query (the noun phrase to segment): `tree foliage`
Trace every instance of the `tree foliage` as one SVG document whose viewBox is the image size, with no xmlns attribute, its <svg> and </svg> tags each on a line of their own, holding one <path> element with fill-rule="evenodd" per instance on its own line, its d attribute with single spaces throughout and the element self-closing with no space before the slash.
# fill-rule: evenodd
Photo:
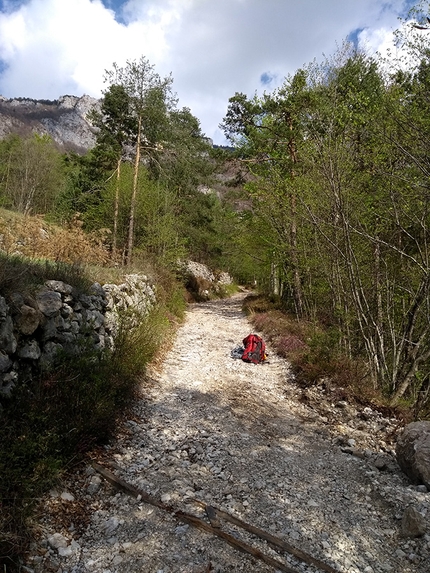
<svg viewBox="0 0 430 573">
<path fill-rule="evenodd" d="M 287 306 L 298 315 L 321 320 L 339 330 L 339 344 L 349 356 L 366 356 L 370 379 L 396 402 L 406 395 L 416 403 L 429 393 L 430 362 L 429 297 L 430 292 L 428 191 L 430 50 L 423 47 L 422 37 L 415 41 L 408 36 L 408 46 L 420 60 L 409 72 L 393 69 L 389 78 L 377 60 L 346 44 L 332 57 L 319 64 L 315 62 L 298 71 L 273 93 L 249 99 L 241 93 L 232 97 L 223 125 L 227 137 L 234 142 L 254 178 L 248 187 L 256 214 L 265 224 L 260 230 L 261 239 L 271 243 L 272 290 L 283 297 Z"/>
<path fill-rule="evenodd" d="M 12 135 L 0 142 L 0 201 L 3 206 L 16 210 L 24 214 L 39 214 L 48 212 L 53 206 L 62 189 L 64 181 L 61 156 L 53 142 L 48 136 L 35 134 L 31 137 L 23 138 L 17 135 Z"/>
<path fill-rule="evenodd" d="M 209 189 L 215 163 L 210 157 L 211 146 L 201 132 L 200 123 L 188 108 L 178 109 L 176 97 L 172 91 L 172 77 L 161 78 L 145 57 L 137 61 L 130 61 L 123 67 L 114 64 L 112 70 L 106 73 L 107 86 L 99 110 L 92 113 L 91 119 L 98 132 L 95 146 L 85 157 L 67 156 L 68 185 L 58 205 L 62 213 L 69 217 L 80 212 L 87 229 L 110 228 L 112 232 L 112 258 L 130 264 L 133 251 L 141 251 L 152 257 L 158 257 L 169 264 L 184 256 L 187 251 L 197 258 L 216 257 L 219 251 L 215 244 L 218 239 L 217 224 L 222 225 L 224 207 L 215 196 L 206 196 L 199 191 L 201 185 Z"/>
</svg>

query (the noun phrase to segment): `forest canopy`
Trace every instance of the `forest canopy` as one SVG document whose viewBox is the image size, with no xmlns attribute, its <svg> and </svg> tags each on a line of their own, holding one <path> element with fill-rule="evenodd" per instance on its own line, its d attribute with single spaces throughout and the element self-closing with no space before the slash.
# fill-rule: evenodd
<svg viewBox="0 0 430 573">
<path fill-rule="evenodd" d="M 346 43 L 336 54 L 320 63 L 313 62 L 286 79 L 282 87 L 274 92 L 251 98 L 238 92 L 232 97 L 222 125 L 226 135 L 235 145 L 255 178 L 247 187 L 260 220 L 264 220 L 265 240 L 271 246 L 272 288 L 297 317 L 323 321 L 337 332 L 336 346 L 352 357 L 365 357 L 374 386 L 387 394 L 394 405 L 407 393 L 416 401 L 428 397 L 430 366 L 429 292 L 430 282 L 429 252 L 430 96 L 430 48 L 428 32 L 418 29 L 411 24 L 397 33 L 397 41 L 402 50 L 402 59 L 390 63 L 369 55 Z"/>
</svg>

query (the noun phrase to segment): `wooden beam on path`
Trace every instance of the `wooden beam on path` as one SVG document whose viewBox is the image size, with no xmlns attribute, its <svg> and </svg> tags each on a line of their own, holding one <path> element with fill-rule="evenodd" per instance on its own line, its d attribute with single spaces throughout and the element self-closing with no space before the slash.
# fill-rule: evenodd
<svg viewBox="0 0 430 573">
<path fill-rule="evenodd" d="M 215 528 L 199 518 L 193 515 L 180 511 L 175 511 L 174 516 L 183 521 L 199 528 L 221 538 L 237 550 L 251 555 L 278 570 L 288 573 L 298 573 L 298 571 L 271 557 L 263 553 L 259 550 L 242 541 L 218 528 Z"/>
<path fill-rule="evenodd" d="M 194 500 L 195 503 L 204 508 L 213 527 L 220 527 L 218 518 L 223 519 L 259 537 L 274 546 L 293 555 L 300 560 L 308 564 L 316 566 L 321 570 L 327 573 L 339 573 L 339 570 L 335 569 L 329 565 L 293 546 L 287 542 L 259 528 L 249 524 L 238 518 L 220 509 L 210 506 L 199 500 Z"/>
<path fill-rule="evenodd" d="M 205 509 L 211 523 L 209 524 L 193 514 L 176 509 L 172 506 L 164 503 L 119 478 L 109 470 L 94 461 L 91 466 L 106 479 L 112 485 L 127 494 L 170 513 L 174 517 L 222 539 L 236 549 L 252 556 L 277 569 L 286 573 L 299 573 L 294 569 L 280 561 L 269 556 L 239 539 L 223 531 L 220 526 L 219 518 L 226 520 L 257 536 L 275 546 L 293 555 L 306 563 L 315 565 L 327 573 L 340 573 L 327 565 L 297 549 L 280 539 L 260 529 L 250 525 L 235 517 L 225 512 L 198 500 L 193 500 Z"/>
</svg>

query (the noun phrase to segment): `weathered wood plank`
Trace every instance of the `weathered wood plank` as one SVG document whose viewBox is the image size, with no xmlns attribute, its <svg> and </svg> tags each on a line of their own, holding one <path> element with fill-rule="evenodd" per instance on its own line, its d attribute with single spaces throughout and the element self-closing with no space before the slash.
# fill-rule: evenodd
<svg viewBox="0 0 430 573">
<path fill-rule="evenodd" d="M 207 514 L 209 515 L 208 508 L 211 515 L 217 516 L 239 527 L 240 527 L 288 553 L 292 554 L 300 560 L 315 566 L 328 573 L 338 573 L 340 572 L 329 565 L 293 546 L 284 540 L 277 537 L 259 528 L 249 524 L 234 516 L 224 511 L 212 506 L 207 506 L 203 501 L 195 500 L 197 504 L 205 509 Z"/>
<path fill-rule="evenodd" d="M 127 494 L 168 512 L 181 521 L 196 527 L 222 539 L 235 548 L 258 559 L 279 570 L 289 573 L 297 573 L 297 570 L 265 554 L 259 550 L 222 530 L 219 518 L 223 519 L 253 534 L 280 549 L 291 554 L 301 561 L 315 566 L 327 573 L 340 573 L 325 563 L 298 549 L 285 541 L 226 512 L 196 499 L 192 501 L 206 510 L 210 523 L 209 524 L 198 517 L 185 511 L 175 509 L 173 506 L 164 503 L 143 491 L 136 488 L 115 475 L 111 471 L 93 461 L 92 466 L 98 472 L 111 484 Z"/>
<path fill-rule="evenodd" d="M 251 546 L 218 528 L 213 527 L 196 516 L 180 510 L 177 510 L 172 506 L 165 504 L 121 479 L 104 467 L 94 462 L 93 461 L 92 466 L 98 472 L 110 483 L 125 493 L 136 498 L 140 497 L 143 501 L 170 513 L 174 517 L 185 523 L 190 524 L 198 528 L 214 535 L 222 539 L 236 549 L 252 556 L 281 571 L 288 573 L 298 573 L 298 571 L 271 557 L 266 555 L 259 550 Z"/>
</svg>

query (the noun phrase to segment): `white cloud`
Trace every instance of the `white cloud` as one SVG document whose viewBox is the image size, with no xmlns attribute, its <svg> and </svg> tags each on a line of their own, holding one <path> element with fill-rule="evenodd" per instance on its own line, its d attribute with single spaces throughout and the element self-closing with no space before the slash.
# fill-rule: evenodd
<svg viewBox="0 0 430 573">
<path fill-rule="evenodd" d="M 359 34 L 358 39 L 359 45 L 369 54 L 378 54 L 382 71 L 385 71 L 388 75 L 392 74 L 395 70 L 402 69 L 406 71 L 414 69 L 419 63 L 422 55 L 420 49 L 416 52 L 409 50 L 405 50 L 397 40 L 393 29 L 388 29 L 383 27 L 381 28 L 364 30 Z M 414 45 L 420 46 L 423 41 L 423 48 L 427 48 L 427 37 L 428 31 L 414 29 L 412 24 L 416 21 L 414 20 L 401 23 L 397 28 L 401 33 L 403 40 L 408 39 Z"/>
<path fill-rule="evenodd" d="M 117 22 L 112 11 L 105 8 L 99 0 L 32 0 L 13 13 L 0 15 L 0 58 L 9 66 L 1 76 L 0 87 L 4 96 L 26 96 L 38 98 L 54 98 L 71 91 L 79 95 L 83 93 L 99 96 L 103 85 L 104 70 L 111 68 L 113 62 L 123 63 L 128 59 L 134 59 L 145 53 L 149 59 L 160 59 L 166 50 L 162 30 L 143 21 L 135 21 L 126 26 Z"/>
<path fill-rule="evenodd" d="M 314 0 L 129 0 L 116 15 L 113 10 L 117 0 L 58 0 L 28 0 L 17 8 L 10 4 L 8 11 L 0 12 L 0 58 L 7 67 L 0 76 L 0 93 L 8 97 L 22 96 L 51 99 L 67 93 L 78 95 L 85 93 L 98 97 L 102 91 L 104 70 L 111 68 L 113 62 L 123 65 L 127 59 L 137 59 L 142 55 L 146 56 L 162 76 L 172 73 L 181 106 L 188 106 L 201 121 L 203 129 L 208 136 L 222 139 L 217 127 L 225 113 L 229 97 L 239 90 L 251 95 L 257 90 L 271 89 L 287 75 L 306 63 L 332 53 L 350 33 L 357 29 L 364 29 L 359 38 L 373 50 L 384 46 L 406 0 L 325 0 L 321 3 Z M 264 73 L 274 77 L 274 81 L 264 87 L 260 80 Z"/>
</svg>

